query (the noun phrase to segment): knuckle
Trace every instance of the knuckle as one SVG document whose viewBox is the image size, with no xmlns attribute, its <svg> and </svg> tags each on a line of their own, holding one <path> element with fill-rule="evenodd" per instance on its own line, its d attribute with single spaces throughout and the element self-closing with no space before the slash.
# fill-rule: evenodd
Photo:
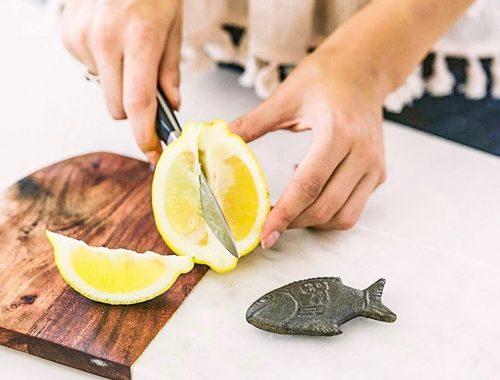
<svg viewBox="0 0 500 380">
<path fill-rule="evenodd" d="M 375 143 L 372 137 L 368 135 L 369 136 L 365 135 L 359 138 L 356 142 L 356 147 L 360 153 L 361 157 L 362 157 L 367 160 L 375 158 L 377 155 L 377 151 Z"/>
<path fill-rule="evenodd" d="M 142 93 L 136 92 L 130 96 L 126 99 L 124 104 L 125 108 L 127 114 L 135 114 L 140 113 L 150 108 L 153 103 L 153 97 L 147 94 Z"/>
<path fill-rule="evenodd" d="M 155 30 L 157 30 L 156 24 L 153 20 L 149 18 L 145 18 L 141 16 L 136 16 L 135 20 L 130 23 L 130 28 L 129 32 L 130 32 L 134 39 L 140 42 L 145 42 L 154 38 L 155 38 Z"/>
<path fill-rule="evenodd" d="M 109 52 L 109 50 L 113 48 L 116 40 L 114 28 L 108 24 L 99 24 L 93 31 L 92 41 L 96 49 L 103 52 Z"/>
<path fill-rule="evenodd" d="M 307 181 L 305 180 L 298 183 L 299 194 L 301 198 L 307 201 L 312 201 L 316 199 L 320 195 L 322 188 L 323 183 L 322 179 L 318 176 L 311 176 Z"/>
<path fill-rule="evenodd" d="M 361 149 L 361 155 L 364 162 L 370 165 L 376 164 L 378 162 L 377 158 L 377 153 L 373 146 L 369 144 L 363 144 L 362 148 Z"/>
<path fill-rule="evenodd" d="M 90 34 L 91 42 L 96 49 L 107 50 L 115 44 L 118 39 L 118 35 L 121 31 L 120 19 L 105 9 L 101 9 L 94 17 L 90 28 Z"/>
<path fill-rule="evenodd" d="M 348 114 L 344 113 L 338 113 L 337 116 L 336 131 L 340 136 L 342 138 L 348 141 L 355 141 L 358 137 L 361 129 L 360 128 L 359 123 L 356 118 Z"/>
<path fill-rule="evenodd" d="M 354 227 L 358 219 L 358 215 L 355 213 L 351 211 L 342 211 L 336 218 L 335 216 L 335 221 L 336 227 L 340 230 L 348 230 Z"/>
<path fill-rule="evenodd" d="M 345 141 L 352 141 L 354 138 L 354 129 L 352 128 L 352 124 L 348 122 L 349 123 L 343 123 L 338 125 L 337 129 L 336 133 L 337 133 L 339 138 Z"/>
<path fill-rule="evenodd" d="M 363 139 L 365 140 L 358 142 L 356 150 L 360 159 L 365 165 L 366 167 L 371 169 L 374 171 L 382 171 L 384 164 L 383 155 L 377 145 L 373 142 L 368 139 Z"/>
<path fill-rule="evenodd" d="M 320 225 L 328 223 L 331 220 L 335 213 L 335 209 L 333 205 L 331 204 L 324 204 L 319 207 L 314 211 L 313 216 L 313 223 L 316 225 Z"/>
<path fill-rule="evenodd" d="M 284 229 L 290 225 L 293 221 L 294 219 L 291 213 L 284 209 L 279 215 L 279 222 L 284 228 Z"/>
</svg>

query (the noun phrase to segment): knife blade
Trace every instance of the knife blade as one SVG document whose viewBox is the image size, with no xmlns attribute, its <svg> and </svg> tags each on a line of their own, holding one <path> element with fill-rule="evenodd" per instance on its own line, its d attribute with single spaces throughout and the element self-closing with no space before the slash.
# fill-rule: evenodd
<svg viewBox="0 0 500 380">
<path fill-rule="evenodd" d="M 205 175 L 199 167 L 198 173 L 200 186 L 200 198 L 202 211 L 202 215 L 207 224 L 217 238 L 230 254 L 239 259 L 240 257 L 238 253 L 232 233 L 221 208 L 215 196 L 209 186 Z M 182 131 L 180 124 L 177 119 L 170 103 L 160 88 L 157 88 L 157 95 L 158 107 L 156 121 L 156 131 L 161 140 L 167 145 L 179 137 Z M 99 78 L 97 75 L 87 72 L 85 76 L 87 80 L 99 83 Z"/>
<path fill-rule="evenodd" d="M 218 202 L 208 184 L 205 176 L 202 172 L 199 174 L 200 192 L 200 197 L 203 217 L 211 229 L 214 234 L 224 246 L 234 257 L 239 258 L 239 256 L 228 224 Z"/>
<path fill-rule="evenodd" d="M 198 173 L 200 188 L 200 199 L 203 218 L 213 233 L 230 254 L 239 259 L 239 256 L 232 233 L 226 219 L 220 206 L 208 183 L 207 178 L 199 166 Z M 158 107 L 156 125 L 156 131 L 161 140 L 167 145 L 179 137 L 182 130 L 171 105 L 160 89 L 157 92 Z"/>
</svg>

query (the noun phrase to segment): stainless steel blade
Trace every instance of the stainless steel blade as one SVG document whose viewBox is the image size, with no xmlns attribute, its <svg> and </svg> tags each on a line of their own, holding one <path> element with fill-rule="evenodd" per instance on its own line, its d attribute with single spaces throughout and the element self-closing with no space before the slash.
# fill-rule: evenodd
<svg viewBox="0 0 500 380">
<path fill-rule="evenodd" d="M 239 257 L 230 228 L 226 220 L 218 202 L 209 186 L 206 178 L 203 172 L 200 170 L 199 176 L 200 186 L 200 195 L 202 210 L 202 214 L 205 221 L 217 238 L 223 245 L 234 257 L 239 258 Z"/>
<path fill-rule="evenodd" d="M 214 234 L 227 250 L 236 258 L 240 258 L 229 226 L 220 206 L 209 186 L 206 177 L 199 166 L 200 195 L 202 210 L 202 215 L 208 225 Z M 160 121 L 165 133 L 159 133 L 159 137 L 163 140 L 165 144 L 169 144 L 178 138 L 182 130 L 180 125 L 170 104 L 161 91 L 157 89 L 157 97 L 159 109 L 162 109 L 164 118 Z M 99 77 L 89 72 L 86 75 L 87 80 L 99 83 Z M 156 117 L 161 116 L 160 111 Z"/>
<path fill-rule="evenodd" d="M 214 234 L 221 243 L 234 257 L 239 258 L 237 250 L 230 228 L 219 204 L 208 184 L 206 177 L 201 169 L 199 162 L 197 167 L 200 185 L 200 197 L 202 209 L 202 215 L 205 221 Z M 157 130 L 160 137 L 167 145 L 178 138 L 182 130 L 180 125 L 170 104 L 160 89 L 157 90 L 158 107 L 158 114 L 159 122 L 157 122 Z"/>
</svg>

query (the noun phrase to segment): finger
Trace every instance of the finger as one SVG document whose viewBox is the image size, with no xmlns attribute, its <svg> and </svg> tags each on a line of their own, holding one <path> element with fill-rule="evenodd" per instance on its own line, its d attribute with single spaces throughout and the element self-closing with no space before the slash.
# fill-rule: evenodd
<svg viewBox="0 0 500 380">
<path fill-rule="evenodd" d="M 92 56 L 89 45 L 90 34 L 90 25 L 88 20 L 91 20 L 91 13 L 93 9 L 91 2 L 85 2 L 81 4 L 68 3 L 66 7 L 61 19 L 60 28 L 61 36 L 63 44 L 70 54 L 87 67 L 89 71 L 95 74 L 97 71 L 96 65 Z M 79 17 L 75 17 L 77 13 Z"/>
<path fill-rule="evenodd" d="M 325 187 L 322 193 L 315 202 L 304 211 L 292 224 L 291 228 L 298 228 L 319 225 L 329 222 L 348 200 L 355 187 L 366 172 L 365 166 L 360 162 L 359 157 L 351 152 L 335 171 Z"/>
<path fill-rule="evenodd" d="M 67 33 L 71 35 L 67 36 L 63 36 L 63 44 L 70 54 L 85 66 L 89 72 L 93 74 L 97 74 L 97 66 L 87 45 L 87 38 L 85 30 L 78 29 Z"/>
<path fill-rule="evenodd" d="M 130 121 L 137 143 L 153 165 L 157 162 L 162 150 L 160 142 L 155 131 L 155 120 L 157 105 L 156 96 L 159 64 L 165 41 L 157 37 L 162 33 L 151 33 L 151 28 L 134 28 L 128 37 L 129 45 L 125 47 L 123 69 L 123 103 L 127 117 Z"/>
<path fill-rule="evenodd" d="M 173 107 L 178 110 L 180 106 L 180 95 L 179 91 L 180 79 L 180 72 L 179 68 L 180 64 L 180 51 L 182 35 L 181 34 L 182 28 L 180 15 L 177 15 L 168 36 L 164 53 L 160 64 L 159 81 L 161 87 Z"/>
<path fill-rule="evenodd" d="M 252 141 L 268 132 L 282 128 L 286 128 L 297 122 L 290 117 L 293 113 L 293 107 L 287 102 L 281 102 L 282 95 L 279 92 L 274 94 L 271 97 L 264 101 L 258 106 L 244 115 L 231 122 L 230 127 L 231 131 L 239 135 L 244 141 L 248 142 Z"/>
<path fill-rule="evenodd" d="M 109 33 L 106 29 L 101 29 L 94 33 L 95 37 L 92 43 L 93 50 L 101 87 L 103 91 L 107 106 L 109 112 L 114 119 L 120 120 L 126 117 L 125 111 L 123 105 L 123 66 L 121 42 L 115 37 L 113 33 Z"/>
<path fill-rule="evenodd" d="M 343 139 L 336 140 L 335 132 L 333 128 L 319 128 L 313 131 L 313 141 L 311 147 L 305 157 L 296 170 L 292 180 L 284 192 L 271 212 L 265 224 L 262 235 L 262 244 L 264 248 L 268 248 L 274 244 L 279 236 L 295 219 L 305 209 L 316 200 L 321 193 L 325 185 L 335 169 L 349 152 L 349 146 L 347 140 Z"/>
<path fill-rule="evenodd" d="M 344 205 L 329 222 L 315 227 L 324 230 L 346 230 L 352 228 L 358 220 L 367 202 L 370 195 L 376 187 L 378 182 L 378 177 L 375 175 L 367 175 L 362 178 L 355 188 L 347 201 Z"/>
</svg>

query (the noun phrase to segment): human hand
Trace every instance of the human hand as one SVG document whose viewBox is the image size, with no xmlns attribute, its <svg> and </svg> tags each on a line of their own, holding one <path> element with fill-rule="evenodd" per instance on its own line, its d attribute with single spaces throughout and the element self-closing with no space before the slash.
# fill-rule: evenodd
<svg viewBox="0 0 500 380">
<path fill-rule="evenodd" d="M 356 223 L 371 193 L 384 181 L 386 176 L 382 132 L 382 103 L 387 91 L 383 81 L 371 67 L 369 61 L 364 61 L 348 50 L 329 47 L 317 50 L 303 60 L 273 94 L 256 108 L 232 123 L 230 128 L 246 141 L 251 141 L 269 132 L 284 129 L 295 131 L 312 130 L 313 138 L 309 151 L 296 170 L 292 179 L 268 217 L 262 233 L 262 247 L 269 248 L 278 240 L 281 233 L 286 229 L 312 226 L 321 229 L 349 229 Z"/>
<path fill-rule="evenodd" d="M 179 88 L 180 76 L 179 72 L 181 33 L 181 9 L 179 0 L 139 0 L 117 1 L 91 0 L 73 0 L 68 2 L 62 14 L 61 25 L 62 38 L 65 46 L 73 56 L 83 63 L 91 73 L 98 74 L 109 112 L 114 119 L 129 119 L 138 145 L 152 164 L 156 163 L 162 151 L 161 145 L 155 131 L 155 122 L 157 102 L 156 97 L 157 85 L 159 84 L 174 108 L 178 109 L 180 103 Z"/>
</svg>

